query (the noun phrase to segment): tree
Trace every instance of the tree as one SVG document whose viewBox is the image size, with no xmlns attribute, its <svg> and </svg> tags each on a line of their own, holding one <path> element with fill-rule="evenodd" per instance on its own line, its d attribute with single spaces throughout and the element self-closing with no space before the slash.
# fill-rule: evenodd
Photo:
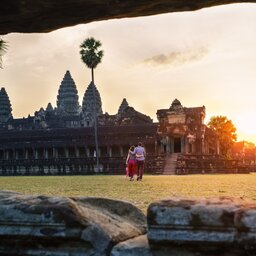
<svg viewBox="0 0 256 256">
<path fill-rule="evenodd" d="M 101 60 L 103 56 L 103 51 L 98 49 L 100 46 L 101 48 L 101 42 L 96 40 L 93 38 L 89 38 L 85 40 L 84 40 L 82 44 L 80 46 L 81 50 L 80 51 L 82 61 L 86 64 L 87 67 L 91 69 L 92 81 L 94 84 L 94 70 L 101 61 Z"/>
<path fill-rule="evenodd" d="M 4 40 L 0 38 L 0 68 L 2 68 L 2 57 L 5 52 L 6 52 L 7 48 L 7 44 Z"/>
<path fill-rule="evenodd" d="M 96 161 L 96 166 L 98 172 L 99 170 L 99 160 L 98 151 L 99 153 L 98 146 L 98 140 L 97 123 L 96 102 L 96 97 L 94 81 L 94 70 L 101 61 L 103 56 L 103 51 L 98 49 L 101 47 L 101 42 L 96 40 L 92 37 L 93 38 L 88 38 L 84 40 L 82 44 L 80 45 L 81 51 L 80 49 L 81 58 L 83 62 L 87 67 L 91 69 L 91 73 L 93 86 L 93 103 L 94 129 L 95 141 Z"/>
<path fill-rule="evenodd" d="M 234 125 L 231 120 L 228 120 L 227 117 L 223 116 L 212 116 L 208 124 L 209 128 L 213 129 L 216 133 L 217 137 L 219 141 L 220 149 L 221 154 L 228 156 L 230 150 L 235 142 L 237 138 L 236 129 Z"/>
</svg>

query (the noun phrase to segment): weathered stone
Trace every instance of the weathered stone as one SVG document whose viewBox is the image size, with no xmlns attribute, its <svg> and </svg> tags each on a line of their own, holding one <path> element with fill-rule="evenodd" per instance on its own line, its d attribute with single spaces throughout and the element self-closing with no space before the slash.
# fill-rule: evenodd
<svg viewBox="0 0 256 256">
<path fill-rule="evenodd" d="M 148 237 L 150 245 L 156 251 L 162 251 L 161 255 L 195 255 L 199 253 L 198 255 L 218 255 L 231 255 L 243 255 L 242 252 L 256 253 L 256 203 L 239 199 L 225 198 L 195 199 L 186 199 L 172 198 L 170 199 L 153 203 L 149 206 L 147 218 L 148 222 Z M 163 247 L 166 253 L 163 252 Z"/>
<path fill-rule="evenodd" d="M 115 246 L 112 250 L 110 255 L 113 256 L 132 256 L 136 255 L 143 256 L 152 256 L 152 253 L 150 249 L 146 235 L 143 235 L 120 243 Z"/>
<path fill-rule="evenodd" d="M 160 139 L 161 149 L 161 153 L 168 153 L 171 155 L 166 160 L 170 163 L 165 166 L 164 174 L 179 174 L 201 172 L 204 166 L 200 167 L 190 163 L 190 169 L 186 168 L 186 161 L 182 162 L 182 165 L 176 166 L 178 156 L 172 153 L 180 153 L 188 155 L 194 155 L 199 152 L 206 155 L 216 155 L 219 151 L 218 147 L 216 143 L 217 137 L 208 126 L 204 124 L 206 114 L 206 110 L 205 106 L 195 107 L 184 107 L 178 99 L 174 99 L 169 109 L 161 109 L 157 110 L 157 116 L 159 123 L 157 133 Z"/>
<path fill-rule="evenodd" d="M 108 255 L 114 245 L 131 238 L 145 234 L 146 230 L 146 219 L 143 213 L 130 203 L 108 199 L 98 198 L 79 198 L 36 196 L 27 196 L 17 193 L 2 191 L 0 193 L 0 254 L 5 255 L 76 255 Z"/>
<path fill-rule="evenodd" d="M 117 18 L 121 18 L 143 16 L 172 12 L 191 11 L 202 8 L 233 3 L 252 2 L 256 1 L 240 0 L 197 0 L 191 1 L 171 0 L 149 0 L 145 1 L 131 0 L 110 0 L 112 1 L 98 0 L 89 1 L 81 0 L 35 0 L 10 0 L 4 1 L 1 5 L 0 14 L 0 34 L 4 34 L 14 32 L 47 32 L 64 27 L 69 26 L 96 21 Z"/>
</svg>

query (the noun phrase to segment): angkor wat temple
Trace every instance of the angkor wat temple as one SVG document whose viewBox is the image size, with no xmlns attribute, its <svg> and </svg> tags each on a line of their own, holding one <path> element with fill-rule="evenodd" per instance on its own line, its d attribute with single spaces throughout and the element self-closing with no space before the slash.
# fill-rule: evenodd
<svg viewBox="0 0 256 256">
<path fill-rule="evenodd" d="M 219 153 L 218 141 L 213 131 L 204 124 L 205 112 L 205 107 L 187 108 L 182 106 L 176 98 L 172 103 L 170 108 L 157 110 L 157 117 L 159 122 L 155 122 L 148 116 L 137 111 L 128 104 L 127 100 L 123 99 L 116 114 L 112 115 L 103 112 L 100 94 L 95 85 L 91 82 L 84 93 L 81 107 L 78 100 L 78 94 L 75 83 L 69 71 L 67 71 L 59 87 L 57 98 L 57 105 L 54 109 L 50 102 L 45 109 L 41 108 L 32 116 L 25 118 L 13 118 L 11 103 L 5 89 L 1 88 L 0 95 L 0 175 L 29 175 L 58 174 L 89 174 L 97 172 L 104 173 L 124 173 L 126 155 L 131 144 L 135 145 L 140 141 L 144 144 L 147 153 L 146 168 L 146 173 L 165 173 L 165 168 L 174 173 L 179 169 L 179 159 L 185 156 L 201 156 L 201 160 L 208 157 L 216 157 Z M 95 167 L 94 106 L 93 96 L 93 90 L 95 90 L 99 149 L 99 171 Z M 171 162 L 175 162 L 174 166 L 170 167 Z M 211 166 L 210 171 L 212 170 L 212 164 L 207 164 Z"/>
</svg>

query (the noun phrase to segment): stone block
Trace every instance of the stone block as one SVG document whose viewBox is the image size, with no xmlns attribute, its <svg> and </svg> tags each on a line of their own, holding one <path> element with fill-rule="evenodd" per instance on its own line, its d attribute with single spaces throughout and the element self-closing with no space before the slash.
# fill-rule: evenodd
<svg viewBox="0 0 256 256">
<path fill-rule="evenodd" d="M 136 237 L 120 243 L 115 246 L 112 250 L 110 256 L 136 256 L 134 255 L 143 256 L 152 256 L 152 253 L 150 249 L 146 235 L 141 235 L 143 236 Z"/>
<path fill-rule="evenodd" d="M 0 255 L 42 255 L 61 256 L 70 255 L 75 256 L 86 255 L 103 256 L 109 254 L 113 246 L 121 242 L 146 233 L 146 218 L 142 212 L 130 203 L 121 201 L 102 198 L 68 197 L 29 196 L 7 191 L 0 191 Z"/>
<path fill-rule="evenodd" d="M 149 243 L 153 250 L 159 255 L 237 255 L 248 255 L 242 253 L 255 253 L 251 255 L 256 255 L 256 203 L 252 201 L 246 201 L 246 200 L 223 197 L 221 198 L 197 198 L 193 199 L 189 198 L 172 198 L 153 203 L 149 206 L 147 215 L 148 227 L 148 237 Z"/>
</svg>

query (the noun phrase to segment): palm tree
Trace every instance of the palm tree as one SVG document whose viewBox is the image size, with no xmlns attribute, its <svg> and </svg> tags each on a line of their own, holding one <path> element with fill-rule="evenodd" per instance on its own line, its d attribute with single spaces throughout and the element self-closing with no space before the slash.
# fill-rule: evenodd
<svg viewBox="0 0 256 256">
<path fill-rule="evenodd" d="M 99 170 L 98 142 L 97 121 L 96 104 L 96 98 L 94 80 L 94 70 L 101 61 L 101 60 L 103 56 L 103 51 L 98 49 L 101 47 L 101 42 L 96 40 L 92 37 L 84 40 L 82 44 L 80 45 L 81 51 L 80 49 L 81 58 L 84 63 L 87 67 L 91 69 L 91 73 L 93 86 L 93 103 L 94 129 L 95 141 L 96 161 L 96 168 L 98 172 Z"/>
<path fill-rule="evenodd" d="M 103 51 L 98 49 L 100 46 L 101 48 L 101 42 L 96 40 L 93 38 L 87 38 L 87 39 L 83 41 L 83 42 L 80 46 L 81 50 L 80 51 L 82 61 L 86 64 L 87 67 L 91 69 L 92 81 L 94 84 L 94 70 L 101 61 L 101 60 L 103 56 Z"/>
<path fill-rule="evenodd" d="M 2 55 L 6 52 L 7 48 L 7 44 L 4 40 L 0 38 L 0 68 L 2 68 Z"/>
</svg>

